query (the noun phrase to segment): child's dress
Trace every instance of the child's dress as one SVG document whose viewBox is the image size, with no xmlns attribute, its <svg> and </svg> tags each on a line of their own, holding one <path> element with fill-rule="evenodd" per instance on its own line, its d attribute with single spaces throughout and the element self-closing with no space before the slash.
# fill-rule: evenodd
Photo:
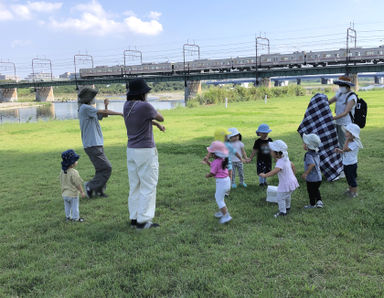
<svg viewBox="0 0 384 298">
<path fill-rule="evenodd" d="M 277 191 L 278 193 L 278 200 L 279 212 L 286 214 L 288 209 L 289 211 L 291 204 L 291 195 L 294 190 L 299 187 L 298 182 L 293 172 L 290 160 L 287 158 L 281 158 L 277 160 L 275 167 L 282 169 L 278 173 L 279 182 Z"/>
</svg>

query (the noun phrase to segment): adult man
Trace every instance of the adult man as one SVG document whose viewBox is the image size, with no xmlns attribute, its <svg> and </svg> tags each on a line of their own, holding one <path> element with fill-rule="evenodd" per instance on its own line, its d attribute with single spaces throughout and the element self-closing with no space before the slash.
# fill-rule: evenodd
<svg viewBox="0 0 384 298">
<path fill-rule="evenodd" d="M 95 102 L 95 97 L 98 91 L 92 88 L 86 87 L 78 93 L 78 101 L 80 105 L 79 110 L 79 117 L 82 141 L 84 149 L 94 166 L 95 170 L 95 174 L 91 181 L 85 183 L 84 187 L 89 198 L 95 195 L 102 197 L 108 197 L 105 193 L 106 184 L 111 175 L 112 169 L 111 163 L 109 161 L 104 152 L 103 143 L 103 136 L 99 122 L 101 120 L 109 115 L 118 115 L 123 116 L 123 114 L 121 113 L 108 110 L 108 101 L 105 102 L 105 110 L 97 110 L 93 105 Z"/>
</svg>

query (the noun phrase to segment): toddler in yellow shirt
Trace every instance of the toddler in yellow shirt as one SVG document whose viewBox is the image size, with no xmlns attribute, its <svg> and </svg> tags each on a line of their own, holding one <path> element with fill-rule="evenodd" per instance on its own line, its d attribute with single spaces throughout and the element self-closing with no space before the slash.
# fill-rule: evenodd
<svg viewBox="0 0 384 298">
<path fill-rule="evenodd" d="M 60 175 L 60 181 L 61 185 L 62 195 L 64 202 L 66 221 L 73 220 L 71 221 L 82 222 L 85 220 L 82 218 L 80 218 L 79 211 L 79 192 L 84 199 L 85 195 L 82 187 L 83 181 L 80 176 L 77 170 L 73 169 L 78 165 L 78 160 L 80 156 L 76 154 L 74 150 L 70 149 L 62 153 L 62 163 L 61 161 L 62 169 Z"/>
</svg>

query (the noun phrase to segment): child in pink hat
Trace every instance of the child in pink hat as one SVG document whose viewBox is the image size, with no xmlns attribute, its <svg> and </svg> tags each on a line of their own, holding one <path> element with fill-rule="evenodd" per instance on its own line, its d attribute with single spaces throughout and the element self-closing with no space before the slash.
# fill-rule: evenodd
<svg viewBox="0 0 384 298">
<path fill-rule="evenodd" d="M 219 218 L 219 222 L 222 224 L 229 222 L 232 218 L 229 213 L 226 205 L 224 199 L 226 191 L 227 193 L 230 189 L 231 183 L 228 173 L 228 150 L 223 142 L 217 141 L 213 141 L 207 149 L 211 157 L 215 159 L 211 162 L 205 160 L 204 163 L 210 166 L 210 172 L 206 176 L 206 178 L 215 177 L 216 179 L 216 189 L 215 198 L 218 206 L 220 210 L 215 213 L 215 217 Z"/>
</svg>

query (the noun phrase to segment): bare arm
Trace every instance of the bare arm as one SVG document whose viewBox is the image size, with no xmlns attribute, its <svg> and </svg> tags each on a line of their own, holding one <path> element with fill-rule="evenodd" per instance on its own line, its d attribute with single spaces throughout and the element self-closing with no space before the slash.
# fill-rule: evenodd
<svg viewBox="0 0 384 298">
<path fill-rule="evenodd" d="M 157 122 L 153 120 L 152 121 L 152 125 L 157 126 L 160 131 L 165 132 L 165 126 L 164 126 Z"/>
<path fill-rule="evenodd" d="M 157 114 L 154 119 L 155 120 L 160 121 L 158 122 L 163 122 L 164 120 L 164 118 L 158 111 Z"/>
<path fill-rule="evenodd" d="M 349 114 L 351 110 L 355 104 L 355 102 L 356 101 L 352 100 L 348 102 L 346 107 L 343 113 L 340 114 L 333 117 L 334 120 L 341 118 Z"/>
<path fill-rule="evenodd" d="M 294 174 L 296 174 L 296 170 L 295 166 L 291 161 L 291 167 Z"/>
<path fill-rule="evenodd" d="M 76 186 L 77 190 L 79 191 L 82 198 L 86 197 L 85 196 L 85 194 L 81 185 L 77 185 L 79 186 Z"/>
<path fill-rule="evenodd" d="M 303 173 L 302 177 L 305 181 L 308 175 L 315 166 L 315 164 L 310 164 L 305 172 Z"/>
<path fill-rule="evenodd" d="M 215 175 L 214 174 L 210 172 L 211 173 L 206 174 L 206 178 L 214 177 Z"/>
<path fill-rule="evenodd" d="M 211 157 L 211 153 L 208 153 L 204 158 L 202 162 L 202 163 L 207 165 L 210 166 L 211 165 L 211 161 L 210 163 L 209 159 Z"/>
<path fill-rule="evenodd" d="M 244 149 L 244 148 L 245 147 L 241 148 L 242 154 L 245 158 L 245 160 L 249 160 L 248 159 L 247 155 Z"/>
<path fill-rule="evenodd" d="M 273 170 L 267 173 L 262 173 L 258 175 L 261 177 L 266 178 L 276 175 L 281 169 L 277 167 L 276 166 Z"/>
<path fill-rule="evenodd" d="M 336 103 L 337 98 L 336 100 L 336 96 L 332 97 L 328 102 L 330 104 L 334 103 L 335 101 Z"/>
<path fill-rule="evenodd" d="M 109 110 L 103 109 L 105 110 L 97 110 L 97 114 L 100 114 L 104 116 L 107 115 L 116 115 L 123 116 L 123 113 L 117 112 L 116 112 Z"/>
<path fill-rule="evenodd" d="M 254 148 L 249 158 L 250 161 L 252 161 L 252 159 L 253 159 L 257 152 L 256 148 L 255 150 Z"/>
</svg>

